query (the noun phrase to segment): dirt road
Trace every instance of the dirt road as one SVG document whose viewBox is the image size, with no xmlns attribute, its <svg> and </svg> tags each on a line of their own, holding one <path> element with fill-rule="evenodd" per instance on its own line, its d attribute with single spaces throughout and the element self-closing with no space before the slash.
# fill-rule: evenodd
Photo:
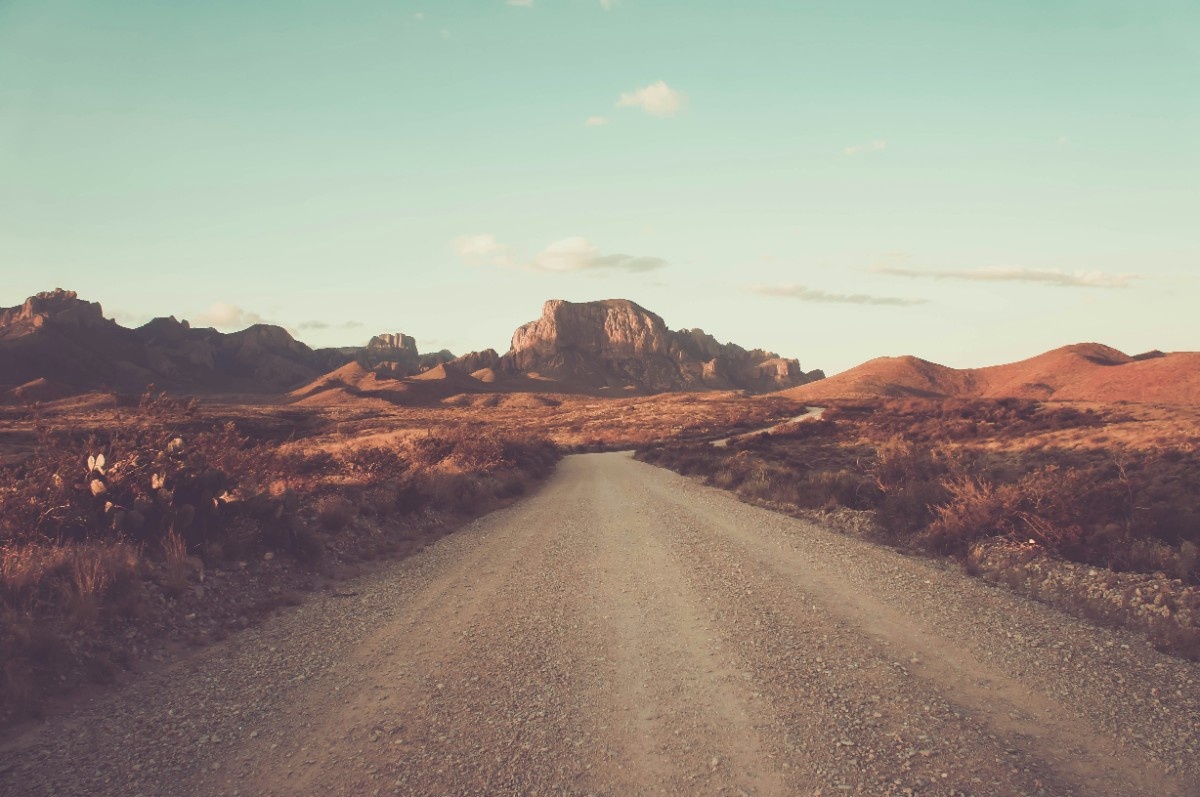
<svg viewBox="0 0 1200 797">
<path fill-rule="evenodd" d="M 328 594 L 47 723 L 0 753 L 0 795 L 732 795 L 1180 795 L 1200 793 L 1200 666 L 1161 655 L 1133 638 L 1093 628 L 929 562 L 916 560 L 756 508 L 620 453 L 569 457 L 539 493 L 358 582 L 338 597 Z"/>
<path fill-rule="evenodd" d="M 713 447 L 724 448 L 728 446 L 730 442 L 759 435 L 765 433 L 770 434 L 785 426 L 799 422 L 820 420 L 823 416 L 825 411 L 824 407 L 810 407 L 806 407 L 806 412 L 770 426 L 711 441 Z"/>
</svg>

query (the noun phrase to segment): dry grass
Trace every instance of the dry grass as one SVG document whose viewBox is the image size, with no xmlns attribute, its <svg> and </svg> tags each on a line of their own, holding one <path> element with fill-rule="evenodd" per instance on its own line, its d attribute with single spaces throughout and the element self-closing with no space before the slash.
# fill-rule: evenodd
<svg viewBox="0 0 1200 797">
<path fill-rule="evenodd" d="M 96 414 L 3 410 L 27 428 L 26 456 L 0 469 L 0 715 L 27 713 L 46 692 L 73 678 L 111 676 L 108 655 L 80 656 L 80 640 L 103 639 L 117 621 L 137 616 L 145 596 L 156 589 L 171 602 L 191 595 L 200 570 L 283 554 L 298 562 L 319 566 L 328 549 L 390 551 L 386 541 L 373 542 L 354 520 L 357 515 L 394 518 L 393 523 L 435 524 L 432 514 L 468 518 L 520 495 L 549 471 L 562 452 L 542 436 L 514 439 L 507 429 L 475 423 L 424 425 L 419 432 L 377 437 L 366 444 L 356 438 L 363 425 L 346 425 L 319 412 L 227 406 L 222 413 L 148 392 L 137 408 L 106 408 Z"/>
<path fill-rule="evenodd" d="M 829 409 L 821 421 L 788 425 L 769 435 L 752 436 L 722 449 L 692 442 L 643 448 L 638 457 L 706 480 L 749 500 L 787 509 L 826 510 L 839 507 L 873 511 L 879 540 L 907 549 L 968 560 L 974 547 L 991 539 L 1022 544 L 1058 560 L 1154 579 L 1176 579 L 1182 590 L 1200 584 L 1200 417 L 1195 411 L 1158 408 L 1044 405 L 1018 400 L 941 402 L 907 400 L 862 402 Z"/>
</svg>

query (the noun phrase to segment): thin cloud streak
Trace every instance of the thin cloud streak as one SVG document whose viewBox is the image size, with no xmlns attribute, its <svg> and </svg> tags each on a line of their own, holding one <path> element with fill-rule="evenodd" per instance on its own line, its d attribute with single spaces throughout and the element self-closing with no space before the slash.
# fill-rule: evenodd
<svg viewBox="0 0 1200 797">
<path fill-rule="evenodd" d="M 875 140 L 867 143 L 848 146 L 843 149 L 843 154 L 850 156 L 866 153 L 883 151 L 887 149 L 888 143 L 886 140 Z"/>
<path fill-rule="evenodd" d="M 880 266 L 872 269 L 874 273 L 893 276 L 945 280 L 992 282 L 1016 282 L 1033 283 L 1068 288 L 1085 288 L 1118 289 L 1128 287 L 1139 275 L 1113 274 L 1095 271 L 1082 271 L 1066 272 L 1054 269 L 1034 269 L 1019 267 L 998 267 L 974 269 L 922 269 L 887 266 Z"/>
<path fill-rule="evenodd" d="M 364 326 L 363 322 L 359 321 L 347 321 L 336 325 L 320 320 L 310 320 L 299 323 L 298 330 L 322 330 L 333 329 L 348 330 L 360 328 Z"/>
<path fill-rule="evenodd" d="M 750 287 L 749 291 L 760 295 L 813 303 L 895 306 L 913 306 L 928 303 L 927 299 L 876 296 L 865 294 L 852 294 L 832 293 L 798 284 L 784 284 L 782 285 L 755 285 Z"/>
<path fill-rule="evenodd" d="M 453 243 L 454 252 L 467 264 L 486 264 L 529 271 L 562 273 L 573 272 L 609 272 L 620 271 L 642 273 L 663 268 L 668 264 L 664 258 L 616 253 L 602 254 L 595 244 L 580 236 L 569 237 L 552 243 L 531 259 L 519 258 L 514 247 L 499 241 L 492 234 L 475 234 L 458 237 Z"/>
</svg>

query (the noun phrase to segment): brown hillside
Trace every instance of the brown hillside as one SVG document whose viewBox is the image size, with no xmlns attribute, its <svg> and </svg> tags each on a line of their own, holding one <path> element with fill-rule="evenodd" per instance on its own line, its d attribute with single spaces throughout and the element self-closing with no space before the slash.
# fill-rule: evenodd
<svg viewBox="0 0 1200 797">
<path fill-rule="evenodd" d="M 288 394 L 294 403 L 304 405 L 329 405 L 364 399 L 372 399 L 400 405 L 423 405 L 436 403 L 451 396 L 468 392 L 479 392 L 485 387 L 480 381 L 450 366 L 441 364 L 416 376 L 397 379 L 354 362 L 337 369 Z"/>
<path fill-rule="evenodd" d="M 997 398 L 1014 397 L 1044 400 L 1113 402 L 1120 401 L 1182 405 L 1200 404 L 1200 353 L 1188 352 L 1149 355 L 1135 358 L 1101 344 L 1087 343 L 1063 347 L 1020 362 L 975 369 L 956 369 L 912 357 L 878 358 L 822 381 L 785 391 L 781 395 L 808 402 L 842 399 L 915 397 Z"/>
</svg>

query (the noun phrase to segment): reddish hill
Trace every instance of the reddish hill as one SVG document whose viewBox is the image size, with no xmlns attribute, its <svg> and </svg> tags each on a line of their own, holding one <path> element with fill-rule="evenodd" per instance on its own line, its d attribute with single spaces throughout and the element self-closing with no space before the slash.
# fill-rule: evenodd
<svg viewBox="0 0 1200 797">
<path fill-rule="evenodd" d="M 325 405 L 370 399 L 401 405 L 424 405 L 437 403 L 451 396 L 482 391 L 486 386 L 478 380 L 444 363 L 418 375 L 397 379 L 375 370 L 370 370 L 356 362 L 341 367 L 290 393 L 289 398 L 295 403 L 308 405 L 315 404 Z"/>
<path fill-rule="evenodd" d="M 1121 401 L 1178 405 L 1200 404 L 1200 352 L 1156 353 L 1133 357 L 1101 344 L 1087 343 L 1064 347 L 1020 362 L 975 369 L 956 369 L 912 357 L 878 358 L 829 378 L 780 393 L 807 402 L 849 398 L 924 397 L 990 398 L 1013 397 L 1047 400 L 1110 402 Z"/>
</svg>

